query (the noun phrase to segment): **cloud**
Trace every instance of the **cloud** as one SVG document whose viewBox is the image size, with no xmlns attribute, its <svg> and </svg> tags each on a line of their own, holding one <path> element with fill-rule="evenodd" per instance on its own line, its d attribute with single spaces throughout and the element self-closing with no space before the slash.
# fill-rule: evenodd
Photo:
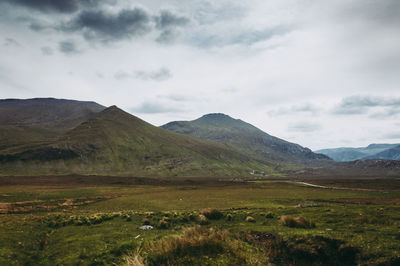
<svg viewBox="0 0 400 266">
<path fill-rule="evenodd" d="M 134 107 L 130 109 L 133 112 L 144 114 L 149 114 L 168 113 L 177 113 L 185 111 L 180 108 L 168 106 L 164 105 L 160 103 L 149 102 L 145 102 L 138 106 L 139 107 Z"/>
<path fill-rule="evenodd" d="M 98 40 L 106 42 L 124 39 L 129 39 L 135 36 L 141 36 L 151 32 L 151 22 L 150 15 L 142 8 L 137 7 L 133 9 L 123 9 L 116 13 L 110 13 L 102 10 L 92 11 L 84 11 L 80 13 L 72 19 L 58 27 L 59 30 L 66 32 L 77 32 L 82 33 L 87 40 Z"/>
<path fill-rule="evenodd" d="M 147 72 L 143 71 L 137 71 L 135 74 L 136 78 L 144 80 L 150 80 L 161 81 L 169 79 L 172 77 L 172 74 L 169 69 L 165 68 L 160 68 L 159 70 Z"/>
<path fill-rule="evenodd" d="M 152 71 L 136 71 L 131 73 L 124 71 L 121 70 L 115 73 L 114 76 L 115 79 L 120 80 L 131 78 L 140 79 L 140 80 L 149 81 L 163 81 L 171 78 L 172 74 L 170 70 L 164 67 L 160 68 L 160 69 Z"/>
<path fill-rule="evenodd" d="M 34 9 L 45 12 L 51 12 L 70 13 L 74 12 L 78 10 L 78 0 L 6 0 L 9 4 L 22 6 Z"/>
<path fill-rule="evenodd" d="M 344 115 L 367 114 L 370 109 L 378 107 L 389 107 L 391 108 L 400 107 L 400 98 L 390 98 L 371 96 L 351 96 L 343 99 L 338 106 L 334 108 L 333 113 L 335 114 Z"/>
<path fill-rule="evenodd" d="M 59 43 L 59 51 L 65 54 L 75 54 L 79 52 L 77 48 L 75 43 L 72 41 L 62 41 L 60 42 Z"/>
<path fill-rule="evenodd" d="M 400 132 L 395 132 L 391 133 L 384 135 L 384 139 L 400 139 Z"/>
<path fill-rule="evenodd" d="M 55 13 L 67 13 L 65 14 L 77 12 L 81 7 L 96 7 L 100 5 L 104 2 L 115 3 L 115 0 L 5 0 L 8 4 L 13 5 L 19 6 L 36 10 L 41 12 L 50 13 L 50 12 Z"/>
<path fill-rule="evenodd" d="M 275 116 L 288 115 L 300 113 L 307 113 L 313 115 L 315 115 L 322 111 L 322 109 L 312 104 L 308 103 L 300 105 L 295 105 L 288 107 L 283 107 L 272 110 L 271 109 L 268 113 L 269 116 L 273 117 Z"/>
<path fill-rule="evenodd" d="M 50 56 L 48 55 L 53 55 L 54 52 L 52 48 L 47 46 L 43 46 L 45 47 L 41 47 L 41 51 L 43 55 Z"/>
<path fill-rule="evenodd" d="M 188 24 L 190 20 L 188 18 L 174 14 L 171 11 L 167 10 L 161 10 L 160 15 L 155 17 L 156 27 L 158 29 L 168 29 L 187 25 Z"/>
<path fill-rule="evenodd" d="M 4 41 L 3 45 L 6 46 L 12 46 L 17 47 L 22 46 L 19 43 L 19 42 L 12 38 L 5 38 Z"/>
<path fill-rule="evenodd" d="M 295 132 L 302 132 L 304 133 L 317 131 L 321 129 L 322 128 L 320 124 L 308 122 L 304 121 L 305 122 L 300 122 L 288 125 L 288 131 Z"/>
</svg>

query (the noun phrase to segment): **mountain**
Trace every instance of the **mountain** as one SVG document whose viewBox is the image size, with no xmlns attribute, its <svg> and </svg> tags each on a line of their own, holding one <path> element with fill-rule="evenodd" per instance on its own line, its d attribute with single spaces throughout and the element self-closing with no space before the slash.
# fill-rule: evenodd
<svg viewBox="0 0 400 266">
<path fill-rule="evenodd" d="M 362 158 L 365 159 L 381 159 L 396 160 L 400 160 L 400 145 L 397 145 L 396 147 L 390 148 L 378 153 Z"/>
<path fill-rule="evenodd" d="M 330 160 L 327 156 L 320 154 L 313 153 L 310 149 L 301 146 L 297 144 L 291 143 L 268 134 L 250 124 L 238 119 L 234 119 L 227 115 L 219 113 L 205 115 L 198 119 L 191 121 L 179 121 L 171 122 L 161 127 L 170 131 L 199 138 L 202 139 L 222 143 L 228 147 L 232 147 L 249 156 L 265 162 L 279 162 L 299 164 L 308 164 L 326 162 Z"/>
<path fill-rule="evenodd" d="M 315 152 L 324 154 L 336 161 L 341 162 L 351 161 L 363 159 L 384 159 L 376 155 L 380 153 L 395 147 L 400 144 L 371 144 L 366 147 L 354 148 L 348 147 L 340 148 L 324 149 L 315 151 Z M 394 159 L 392 158 L 386 158 L 389 159 Z"/>
<path fill-rule="evenodd" d="M 23 100 L 19 99 L 10 99 L 0 100 L 0 150 L 19 145 L 35 142 L 48 141 L 70 130 L 90 118 L 95 114 L 105 109 L 105 107 L 94 102 L 89 102 L 69 100 L 49 98 L 36 98 Z"/>
<path fill-rule="evenodd" d="M 0 173 L 18 175 L 63 174 L 129 175 L 144 176 L 226 176 L 247 174 L 254 169 L 268 173 L 273 173 L 276 165 L 255 161 L 235 150 L 224 145 L 174 133 L 152 125 L 113 106 L 103 110 L 71 130 L 51 141 L 17 146 L 4 151 L 0 151 Z"/>
</svg>

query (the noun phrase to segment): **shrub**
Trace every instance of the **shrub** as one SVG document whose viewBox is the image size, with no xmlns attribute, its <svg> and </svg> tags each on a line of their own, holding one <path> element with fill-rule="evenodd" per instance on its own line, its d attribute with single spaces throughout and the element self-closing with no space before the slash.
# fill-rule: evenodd
<svg viewBox="0 0 400 266">
<path fill-rule="evenodd" d="M 143 218 L 142 223 L 144 225 L 150 225 L 150 220 L 147 218 Z"/>
<path fill-rule="evenodd" d="M 198 216 L 198 220 L 201 225 L 205 225 L 209 223 L 209 222 L 206 216 L 205 216 L 201 214 Z"/>
<path fill-rule="evenodd" d="M 282 225 L 294 228 L 314 228 L 315 226 L 314 222 L 313 222 L 302 217 L 299 217 L 295 218 L 289 215 L 285 215 L 281 217 L 280 221 Z"/>
<path fill-rule="evenodd" d="M 201 214 L 207 217 L 208 219 L 215 220 L 221 219 L 223 216 L 222 212 L 216 209 L 204 209 L 200 211 L 200 215 Z"/>
<path fill-rule="evenodd" d="M 247 222 L 255 223 L 256 222 L 255 218 L 251 217 L 252 216 L 247 216 L 245 220 Z"/>
</svg>

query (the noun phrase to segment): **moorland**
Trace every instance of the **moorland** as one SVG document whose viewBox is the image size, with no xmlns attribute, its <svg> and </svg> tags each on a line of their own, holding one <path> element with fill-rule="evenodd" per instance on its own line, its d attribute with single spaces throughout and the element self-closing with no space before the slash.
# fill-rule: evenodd
<svg viewBox="0 0 400 266">
<path fill-rule="evenodd" d="M 244 121 L 221 114 L 209 114 L 192 121 L 175 121 L 160 127 L 154 126 L 114 106 L 108 108 L 93 102 L 41 98 L 24 100 L 12 99 L 0 100 L 0 265 L 400 265 L 400 161 L 379 158 L 339 162 L 302 146 L 270 135 Z"/>
</svg>

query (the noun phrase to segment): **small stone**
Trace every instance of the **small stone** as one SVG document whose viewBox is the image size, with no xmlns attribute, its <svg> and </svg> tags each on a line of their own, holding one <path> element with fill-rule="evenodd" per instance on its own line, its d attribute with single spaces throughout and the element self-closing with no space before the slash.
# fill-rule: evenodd
<svg viewBox="0 0 400 266">
<path fill-rule="evenodd" d="M 153 226 L 149 225 L 144 225 L 138 228 L 141 230 L 152 230 L 153 228 Z"/>
</svg>

